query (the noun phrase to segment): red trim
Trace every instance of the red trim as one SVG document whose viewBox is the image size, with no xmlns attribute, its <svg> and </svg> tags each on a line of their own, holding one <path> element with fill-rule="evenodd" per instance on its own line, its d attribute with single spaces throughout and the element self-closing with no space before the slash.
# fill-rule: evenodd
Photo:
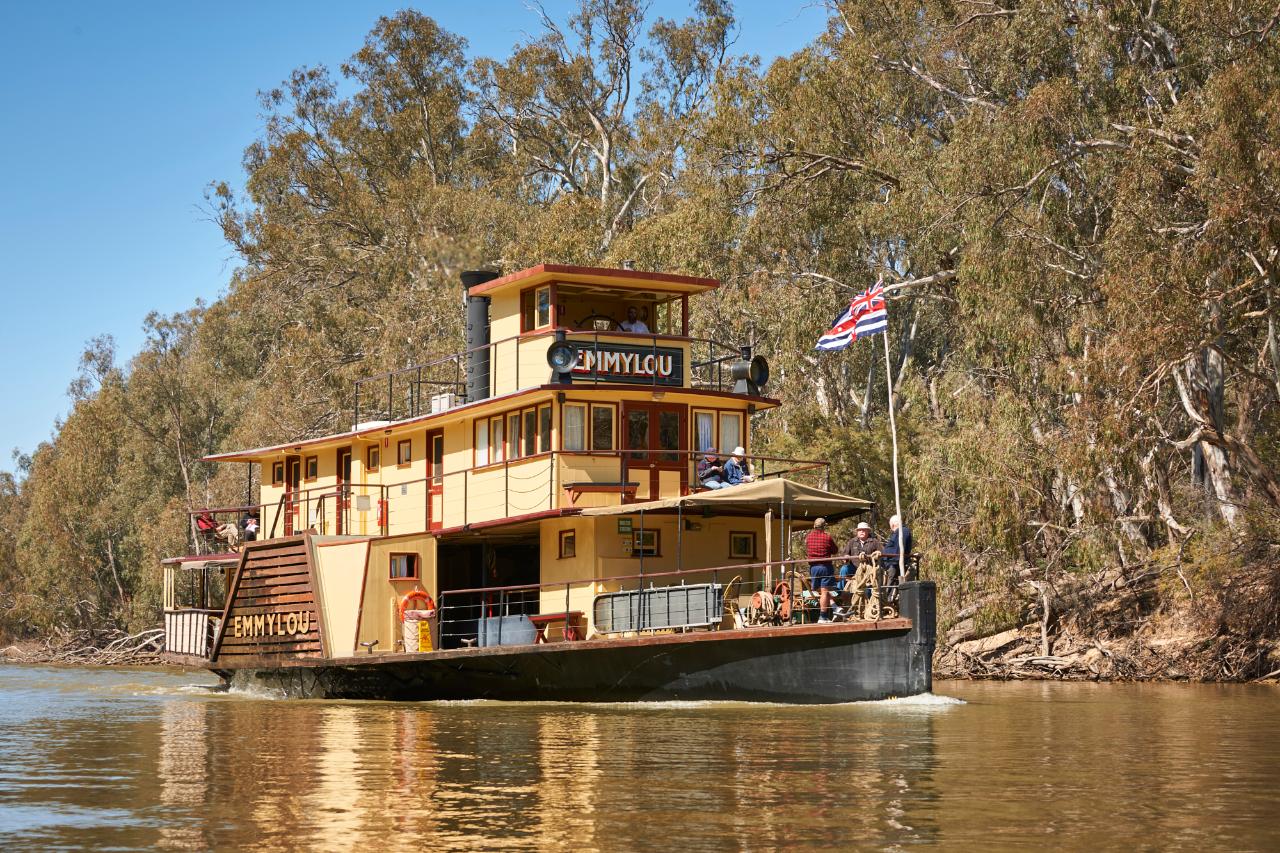
<svg viewBox="0 0 1280 853">
<path fill-rule="evenodd" d="M 479 522 L 431 531 L 432 535 L 439 537 L 455 533 L 466 532 L 522 523 L 529 521 L 556 517 L 573 516 L 580 514 L 581 510 L 563 508 L 533 512 L 517 516 L 512 516 L 485 522 Z"/>
<path fill-rule="evenodd" d="M 719 287 L 719 280 L 713 279 L 654 272 L 649 272 L 612 268 L 605 268 L 550 264 L 540 264 L 473 287 L 467 292 L 471 295 L 480 295 L 504 288 L 511 284 L 540 276 L 571 275 L 594 276 L 606 279 L 619 279 L 640 282 L 664 283 L 698 287 L 709 290 Z"/>
</svg>

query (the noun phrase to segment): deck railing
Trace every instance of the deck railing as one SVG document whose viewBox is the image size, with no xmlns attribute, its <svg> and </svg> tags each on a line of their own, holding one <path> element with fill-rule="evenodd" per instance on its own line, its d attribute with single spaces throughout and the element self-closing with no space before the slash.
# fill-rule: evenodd
<svg viewBox="0 0 1280 853">
<path fill-rule="evenodd" d="M 586 639 L 585 626 L 590 624 L 598 635 L 615 635 L 813 623 L 819 620 L 821 597 L 810 580 L 809 561 L 801 559 L 777 560 L 545 583 L 444 590 L 439 595 L 435 643 L 440 649 Z M 898 577 L 890 563 L 841 566 L 842 560 L 836 560 L 836 588 L 830 600 L 836 622 L 874 622 L 898 616 Z M 907 564 L 906 582 L 918 578 L 919 559 L 917 554 Z"/>
<path fill-rule="evenodd" d="M 744 348 L 711 339 L 649 333 L 549 329 L 544 332 L 510 337 L 475 348 L 453 353 L 434 360 L 356 380 L 354 394 L 354 425 L 376 420 L 394 421 L 405 420 L 448 409 L 463 402 L 466 391 L 466 361 L 471 353 L 488 352 L 488 397 L 546 383 L 551 375 L 544 356 L 549 345 L 559 332 L 570 342 L 588 342 L 597 349 L 603 341 L 653 347 L 656 355 L 658 347 L 689 346 L 686 387 L 705 390 L 730 391 L 734 383 L 729 366 L 744 356 Z M 574 384 L 597 384 L 608 379 L 575 377 Z M 511 376 L 513 387 L 507 388 L 500 384 L 500 378 Z M 499 362 L 510 363 L 513 369 L 498 370 Z M 655 374 L 653 385 L 660 384 Z"/>
<path fill-rule="evenodd" d="M 317 487 L 284 493 L 273 506 L 210 509 L 220 519 L 227 512 L 239 518 L 250 509 L 258 509 L 261 522 L 259 538 L 270 539 L 311 531 L 321 534 L 394 535 L 467 527 L 471 525 L 583 506 L 574 502 L 583 491 L 602 490 L 608 494 L 603 503 L 676 497 L 699 489 L 695 474 L 698 452 L 681 450 L 615 450 L 607 451 L 551 451 L 394 484 L 351 484 Z M 751 456 L 755 479 L 786 477 L 809 481 L 823 489 L 829 485 L 829 464 L 825 461 L 766 456 Z M 669 481 L 679 480 L 679 488 L 662 488 L 651 494 L 649 460 L 667 467 Z M 210 549 L 229 550 L 212 537 Z"/>
</svg>

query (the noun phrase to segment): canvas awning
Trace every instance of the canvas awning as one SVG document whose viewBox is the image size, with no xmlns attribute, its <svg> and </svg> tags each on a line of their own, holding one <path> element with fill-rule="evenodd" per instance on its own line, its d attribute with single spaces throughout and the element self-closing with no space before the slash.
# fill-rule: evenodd
<svg viewBox="0 0 1280 853">
<path fill-rule="evenodd" d="M 868 510 L 873 505 L 870 501 L 823 490 L 786 479 L 771 479 L 714 490 L 703 491 L 684 496 L 652 501 L 584 509 L 582 516 L 600 516 L 683 510 L 688 511 L 701 510 L 722 514 L 754 514 L 784 507 L 788 518 L 803 519 L 825 517 L 829 520 L 836 520 Z"/>
</svg>

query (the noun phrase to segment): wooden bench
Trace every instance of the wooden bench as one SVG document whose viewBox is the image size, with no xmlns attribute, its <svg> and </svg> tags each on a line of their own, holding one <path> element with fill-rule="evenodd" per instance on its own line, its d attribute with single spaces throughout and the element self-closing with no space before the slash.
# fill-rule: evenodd
<svg viewBox="0 0 1280 853">
<path fill-rule="evenodd" d="M 626 501 L 634 498 L 639 486 L 639 482 L 600 482 L 582 481 L 562 484 L 565 491 L 569 493 L 571 503 L 576 505 L 578 498 L 585 493 L 620 493 Z"/>
<path fill-rule="evenodd" d="M 537 629 L 535 644 L 547 643 L 546 629 L 549 624 L 561 621 L 565 622 L 564 640 L 569 641 L 577 641 L 583 639 L 576 624 L 583 615 L 583 611 L 568 611 L 562 612 L 531 615 L 527 617 Z"/>
</svg>

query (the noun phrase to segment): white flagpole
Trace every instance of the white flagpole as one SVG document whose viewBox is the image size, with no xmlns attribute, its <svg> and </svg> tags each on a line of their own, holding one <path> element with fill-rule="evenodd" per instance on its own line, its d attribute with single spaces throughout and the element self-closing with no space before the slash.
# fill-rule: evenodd
<svg viewBox="0 0 1280 853">
<path fill-rule="evenodd" d="M 894 405 L 893 379 L 890 364 L 890 355 L 888 337 L 888 325 L 882 332 L 884 343 L 886 381 L 888 393 L 888 407 L 891 430 L 893 455 L 892 462 L 895 504 L 895 511 L 899 519 L 899 529 L 895 532 L 891 530 L 891 535 L 896 535 L 898 538 L 899 584 L 906 578 L 904 569 L 905 559 L 901 532 L 903 524 L 900 499 L 898 464 L 898 451 Z"/>
</svg>

